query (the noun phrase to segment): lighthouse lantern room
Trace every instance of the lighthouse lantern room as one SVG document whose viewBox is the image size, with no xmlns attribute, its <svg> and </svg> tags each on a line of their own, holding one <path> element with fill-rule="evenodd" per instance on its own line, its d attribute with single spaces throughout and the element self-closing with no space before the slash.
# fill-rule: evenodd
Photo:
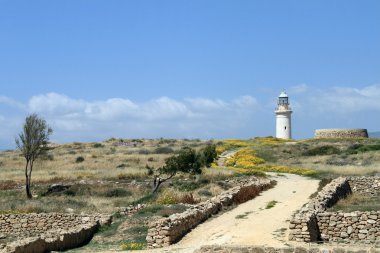
<svg viewBox="0 0 380 253">
<path fill-rule="evenodd" d="M 276 115 L 276 137 L 279 138 L 286 139 L 290 139 L 292 138 L 291 131 L 291 117 L 292 111 L 289 105 L 289 99 L 287 94 L 283 91 L 279 96 L 278 99 L 278 103 L 277 107 L 275 111 Z"/>
</svg>

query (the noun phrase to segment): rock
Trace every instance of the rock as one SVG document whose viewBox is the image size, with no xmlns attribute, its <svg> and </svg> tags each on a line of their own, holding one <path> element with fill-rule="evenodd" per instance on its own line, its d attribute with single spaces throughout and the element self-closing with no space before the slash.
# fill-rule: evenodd
<svg viewBox="0 0 380 253">
<path fill-rule="evenodd" d="M 57 184 L 53 184 L 49 186 L 47 192 L 41 195 L 45 196 L 57 193 L 62 193 L 67 191 L 71 186 L 72 185 Z"/>
</svg>

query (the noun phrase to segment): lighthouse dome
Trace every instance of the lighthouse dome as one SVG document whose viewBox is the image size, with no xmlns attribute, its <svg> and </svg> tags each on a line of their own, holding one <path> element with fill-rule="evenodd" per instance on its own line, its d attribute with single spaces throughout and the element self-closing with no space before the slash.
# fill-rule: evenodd
<svg viewBox="0 0 380 253">
<path fill-rule="evenodd" d="M 279 95 L 279 98 L 288 98 L 288 96 L 286 92 L 284 91 L 280 93 L 282 94 Z"/>
</svg>

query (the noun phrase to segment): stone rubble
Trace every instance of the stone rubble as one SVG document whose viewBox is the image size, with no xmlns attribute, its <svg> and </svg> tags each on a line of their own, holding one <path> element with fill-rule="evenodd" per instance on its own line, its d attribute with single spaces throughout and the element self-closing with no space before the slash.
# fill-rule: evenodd
<svg viewBox="0 0 380 253">
<path fill-rule="evenodd" d="M 118 212 L 123 215 L 130 216 L 136 213 L 140 210 L 145 208 L 148 205 L 144 204 L 138 204 L 136 205 L 130 205 L 126 207 L 120 207 L 118 208 Z"/>
</svg>

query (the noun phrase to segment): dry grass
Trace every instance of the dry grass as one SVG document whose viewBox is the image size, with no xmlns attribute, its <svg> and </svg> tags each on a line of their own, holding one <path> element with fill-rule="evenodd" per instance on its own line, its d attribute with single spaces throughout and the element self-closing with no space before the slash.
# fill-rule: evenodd
<svg viewBox="0 0 380 253">
<path fill-rule="evenodd" d="M 331 211 L 341 211 L 345 212 L 362 211 L 368 211 L 379 210 L 380 208 L 380 196 L 370 196 L 358 193 L 353 193 L 346 198 L 339 200 L 333 207 L 328 210 Z"/>
<path fill-rule="evenodd" d="M 45 159 L 36 162 L 32 176 L 32 193 L 37 196 L 32 200 L 26 200 L 24 189 L 24 173 L 23 169 L 25 161 L 18 151 L 0 152 L 0 212 L 82 212 L 91 213 L 95 212 L 110 213 L 115 211 L 116 207 L 123 206 L 136 202 L 147 201 L 155 204 L 156 196 L 150 196 L 152 189 L 152 177 L 147 175 L 146 165 L 157 167 L 163 165 L 166 158 L 172 155 L 178 150 L 186 146 L 192 147 L 197 149 L 205 146 L 209 142 L 197 140 L 139 140 L 135 141 L 114 139 L 100 143 L 72 143 L 60 145 L 54 145 Z M 47 191 L 49 185 L 54 183 L 61 183 L 73 185 L 68 192 L 46 196 L 42 195 Z M 178 202 L 196 202 L 198 197 L 189 193 L 178 193 Z M 205 177 L 218 178 L 223 177 L 223 171 L 205 170 Z M 190 185 L 195 179 L 187 179 L 185 175 L 178 175 L 178 180 L 188 180 Z M 171 186 L 167 184 L 163 188 Z"/>
<path fill-rule="evenodd" d="M 170 144 L 167 140 L 142 140 L 134 146 L 134 142 L 126 141 L 113 140 L 101 143 L 72 143 L 61 145 L 55 145 L 49 153 L 47 160 L 40 160 L 35 163 L 34 169 L 32 177 L 40 181 L 48 181 L 56 177 L 75 180 L 88 178 L 95 179 L 117 178 L 121 174 L 127 174 L 142 177 L 146 174 L 145 165 L 157 167 L 162 165 L 165 159 L 172 154 L 158 153 L 158 148 L 167 147 L 169 146 L 175 151 L 185 146 L 199 147 L 205 145 L 205 141 L 179 140 L 171 140 Z M 24 180 L 24 173 L 23 169 L 25 161 L 18 151 L 0 152 L 0 181 L 8 180 L 20 182 Z M 84 157 L 84 162 L 77 162 L 77 157 Z"/>
</svg>

